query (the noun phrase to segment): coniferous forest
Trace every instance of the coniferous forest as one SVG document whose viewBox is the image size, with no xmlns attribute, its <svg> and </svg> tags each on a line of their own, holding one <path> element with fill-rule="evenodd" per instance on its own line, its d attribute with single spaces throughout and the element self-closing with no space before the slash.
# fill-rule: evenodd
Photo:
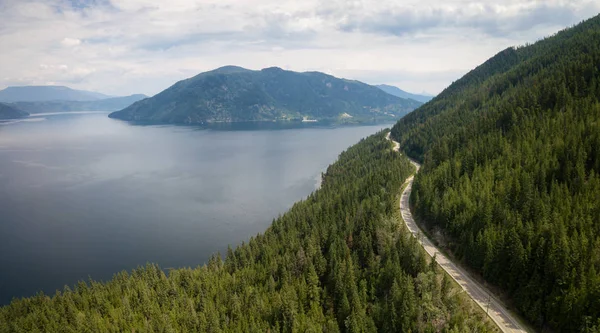
<svg viewBox="0 0 600 333">
<path fill-rule="evenodd" d="M 440 95 L 399 121 L 391 131 L 404 153 L 424 163 L 414 182 L 411 203 L 419 221 L 432 232 L 437 242 L 488 282 L 499 288 L 524 317 L 541 332 L 600 332 L 600 15 L 533 44 L 504 50 L 445 89 Z M 116 274 L 112 280 L 81 282 L 49 296 L 43 294 L 14 301 L 0 310 L 0 332 L 469 332 L 494 332 L 498 330 L 475 304 L 427 256 L 415 239 L 405 230 L 398 213 L 398 198 L 403 182 L 414 170 L 408 160 L 392 150 L 382 131 L 347 149 L 323 176 L 322 187 L 273 221 L 271 228 L 226 253 L 224 260 L 217 253 L 203 266 L 165 271 L 153 264 Z"/>
<path fill-rule="evenodd" d="M 408 160 L 393 150 L 383 131 L 358 143 L 339 156 L 339 160 L 329 167 L 323 178 L 322 188 L 294 206 L 284 215 L 276 219 L 268 230 L 234 249 L 230 248 L 224 260 L 217 254 L 203 267 L 175 269 L 166 273 L 157 266 L 150 264 L 128 273 L 122 272 L 106 283 L 92 281 L 80 283 L 72 288 L 67 287 L 53 296 L 40 295 L 24 299 L 16 299 L 9 305 L 0 309 L 0 332 L 310 332 L 497 332 L 496 328 L 485 315 L 427 256 L 415 239 L 403 228 L 398 216 L 398 195 L 405 179 L 414 171 Z"/>
<path fill-rule="evenodd" d="M 418 217 L 428 228 L 442 232 L 438 240 L 488 281 L 504 290 L 522 314 L 537 328 L 563 332 L 597 332 L 600 327 L 600 15 L 531 45 L 504 50 L 454 83 L 435 99 L 399 121 L 391 132 L 408 155 L 424 162 L 423 168 L 416 178 L 411 200 Z"/>
</svg>

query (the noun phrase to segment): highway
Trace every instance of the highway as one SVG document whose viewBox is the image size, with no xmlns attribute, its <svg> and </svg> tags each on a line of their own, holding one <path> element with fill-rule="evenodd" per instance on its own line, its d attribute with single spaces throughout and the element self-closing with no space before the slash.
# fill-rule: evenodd
<svg viewBox="0 0 600 333">
<path fill-rule="evenodd" d="M 405 182 L 406 186 L 401 196 L 400 207 L 402 217 L 407 227 L 431 257 L 435 256 L 437 262 L 461 287 L 489 316 L 497 325 L 502 332 L 516 333 L 517 332 L 528 332 L 510 312 L 497 299 L 489 290 L 470 277 L 469 273 L 451 261 L 441 252 L 436 247 L 430 240 L 421 230 L 415 221 L 410 210 L 409 202 L 414 176 L 408 178 Z M 399 152 L 399 143 L 392 140 L 388 132 L 387 139 L 394 143 L 394 151 Z M 411 162 L 416 168 L 417 173 L 421 166 L 415 161 L 411 160 Z"/>
</svg>

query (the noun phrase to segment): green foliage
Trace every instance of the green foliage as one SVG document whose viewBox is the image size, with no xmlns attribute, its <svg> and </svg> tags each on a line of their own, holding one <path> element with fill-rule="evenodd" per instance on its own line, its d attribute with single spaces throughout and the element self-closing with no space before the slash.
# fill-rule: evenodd
<svg viewBox="0 0 600 333">
<path fill-rule="evenodd" d="M 227 66 L 181 81 L 153 97 L 136 103 L 122 110 L 111 114 L 113 118 L 138 121 L 176 123 L 199 123 L 261 121 L 280 121 L 301 120 L 305 118 L 341 122 L 353 122 L 383 120 L 394 120 L 421 105 L 423 103 L 390 95 L 377 88 L 360 82 L 341 79 L 318 72 L 297 73 L 274 67 L 256 71 L 231 66 Z M 353 117 L 342 116 L 346 113 Z"/>
<path fill-rule="evenodd" d="M 328 168 L 320 189 L 279 217 L 265 233 L 234 249 L 230 248 L 224 261 L 216 254 L 204 267 L 175 269 L 166 274 L 154 264 L 139 268 L 130 273 L 122 272 L 106 283 L 80 283 L 72 290 L 68 288 L 52 297 L 41 294 L 31 298 L 14 300 L 10 305 L 0 309 L 0 332 L 130 332 L 149 331 L 172 332 L 485 332 L 496 331 L 479 308 L 475 307 L 428 264 L 426 254 L 409 233 L 398 230 L 399 223 L 392 218 L 397 209 L 396 197 L 404 180 L 414 170 L 407 159 L 392 151 L 390 143 L 382 132 L 360 142 L 339 156 L 339 160 Z"/>
<path fill-rule="evenodd" d="M 469 265 L 481 273 L 485 279 L 503 288 L 513 299 L 516 306 L 535 326 L 563 332 L 596 332 L 600 318 L 600 100 L 600 15 L 532 45 L 505 50 L 463 77 L 430 102 L 398 122 L 391 131 L 407 154 L 425 162 L 422 171 L 416 178 L 411 200 L 419 218 L 431 228 L 440 228 L 449 236 L 451 249 Z"/>
</svg>

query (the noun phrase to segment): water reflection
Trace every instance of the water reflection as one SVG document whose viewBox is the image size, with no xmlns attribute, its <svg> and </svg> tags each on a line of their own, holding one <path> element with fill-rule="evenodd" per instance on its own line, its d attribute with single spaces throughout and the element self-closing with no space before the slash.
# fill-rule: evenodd
<svg viewBox="0 0 600 333">
<path fill-rule="evenodd" d="M 171 126 L 136 126 L 107 118 L 105 114 L 46 115 L 42 121 L 0 125 L 0 254 L 0 303 L 6 303 L 14 296 L 30 295 L 39 289 L 49 292 L 90 276 L 96 279 L 108 279 L 116 272 L 154 261 L 165 267 L 195 266 L 203 263 L 211 254 L 265 230 L 274 217 L 314 190 L 319 174 L 344 149 L 361 138 L 379 130 L 382 126 L 289 129 L 285 131 L 266 130 L 234 131 L 200 130 L 191 127 Z"/>
</svg>

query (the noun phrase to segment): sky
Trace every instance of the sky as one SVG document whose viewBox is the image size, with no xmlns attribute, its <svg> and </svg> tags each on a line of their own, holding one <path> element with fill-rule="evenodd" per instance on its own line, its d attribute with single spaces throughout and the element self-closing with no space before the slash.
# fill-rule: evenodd
<svg viewBox="0 0 600 333">
<path fill-rule="evenodd" d="M 275 66 L 296 71 L 321 71 L 335 76 L 362 81 L 371 84 L 391 84 L 410 92 L 436 94 L 470 70 L 507 47 L 531 43 L 600 13 L 600 0 L 540 1 L 385 0 L 133 0 L 0 0 L 0 87 L 28 85 L 62 85 L 114 95 L 144 94 L 154 95 L 178 81 L 227 64 L 256 69 Z"/>
</svg>

